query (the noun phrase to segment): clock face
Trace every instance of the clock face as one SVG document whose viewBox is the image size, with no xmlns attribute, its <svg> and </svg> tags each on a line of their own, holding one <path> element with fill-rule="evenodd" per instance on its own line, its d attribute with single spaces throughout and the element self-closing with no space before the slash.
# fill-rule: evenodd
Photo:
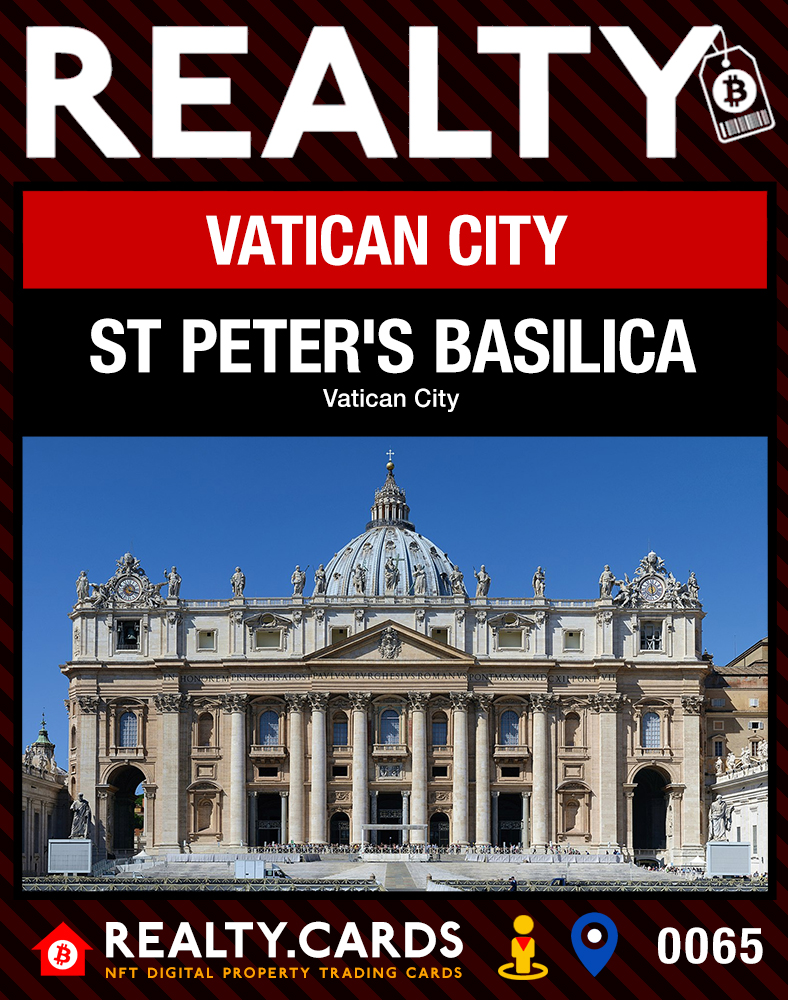
<svg viewBox="0 0 788 1000">
<path fill-rule="evenodd" d="M 642 599 L 648 602 L 655 602 L 659 600 L 664 596 L 665 590 L 664 582 L 659 577 L 653 577 L 642 581 L 639 586 L 639 592 Z"/>
<path fill-rule="evenodd" d="M 141 594 L 141 585 L 135 577 L 127 576 L 120 579 L 117 585 L 116 590 L 117 597 L 124 602 L 133 602 L 139 598 Z"/>
</svg>

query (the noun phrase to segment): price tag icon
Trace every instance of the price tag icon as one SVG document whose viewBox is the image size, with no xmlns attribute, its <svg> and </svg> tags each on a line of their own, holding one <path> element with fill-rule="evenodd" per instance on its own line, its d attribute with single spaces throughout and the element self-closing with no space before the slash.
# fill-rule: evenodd
<svg viewBox="0 0 788 1000">
<path fill-rule="evenodd" d="M 723 144 L 769 130 L 775 127 L 774 117 L 766 94 L 756 59 L 739 45 L 728 49 L 727 43 L 724 48 L 707 54 L 701 63 L 700 80 L 718 140 Z"/>
</svg>

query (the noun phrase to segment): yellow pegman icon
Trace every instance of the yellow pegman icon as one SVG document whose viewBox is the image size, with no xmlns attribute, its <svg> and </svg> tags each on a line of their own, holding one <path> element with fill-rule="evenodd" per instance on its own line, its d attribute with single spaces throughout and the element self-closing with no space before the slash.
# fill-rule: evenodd
<svg viewBox="0 0 788 1000">
<path fill-rule="evenodd" d="M 529 936 L 534 926 L 534 922 L 530 916 L 521 913 L 513 922 L 513 926 L 516 936 L 511 939 L 511 955 L 514 961 L 501 966 L 498 971 L 501 976 L 509 979 L 528 980 L 538 979 L 547 975 L 548 970 L 545 965 L 532 961 L 535 951 L 535 939 Z"/>
</svg>

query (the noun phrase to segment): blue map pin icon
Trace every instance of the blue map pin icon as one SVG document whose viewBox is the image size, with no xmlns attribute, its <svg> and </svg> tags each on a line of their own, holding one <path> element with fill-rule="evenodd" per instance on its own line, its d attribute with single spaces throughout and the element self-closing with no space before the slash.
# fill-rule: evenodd
<svg viewBox="0 0 788 1000">
<path fill-rule="evenodd" d="M 571 941 L 577 957 L 594 977 L 603 969 L 614 952 L 618 938 L 618 931 L 612 920 L 603 914 L 594 912 L 580 917 L 573 926 L 571 933 Z"/>
</svg>

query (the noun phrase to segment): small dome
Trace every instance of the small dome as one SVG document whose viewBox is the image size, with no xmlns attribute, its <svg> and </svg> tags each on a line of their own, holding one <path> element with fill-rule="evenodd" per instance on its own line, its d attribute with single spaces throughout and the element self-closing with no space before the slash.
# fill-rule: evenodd
<svg viewBox="0 0 788 1000">
<path fill-rule="evenodd" d="M 412 523 L 404 492 L 395 482 L 392 462 L 387 464 L 387 477 L 383 487 L 375 491 L 375 501 L 371 510 L 372 517 L 363 533 L 354 538 L 325 565 L 327 596 L 429 596 L 452 595 L 450 578 L 453 568 L 447 554 L 427 538 L 417 533 Z M 423 567 L 423 581 L 420 572 L 417 567 Z"/>
</svg>

